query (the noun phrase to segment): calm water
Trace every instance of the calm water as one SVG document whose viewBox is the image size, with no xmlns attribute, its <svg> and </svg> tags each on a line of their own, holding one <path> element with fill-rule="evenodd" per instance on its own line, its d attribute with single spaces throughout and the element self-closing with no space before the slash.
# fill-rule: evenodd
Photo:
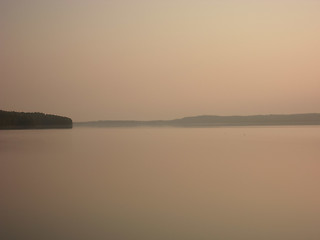
<svg viewBox="0 0 320 240">
<path fill-rule="evenodd" d="M 320 127 L 273 127 L 255 128 L 236 127 L 232 128 L 148 128 L 112 129 L 76 128 L 72 130 L 54 130 L 0 131 L 0 224 L 2 239 L 106 239 L 110 240 L 147 239 L 237 240 L 241 239 L 248 240 L 315 240 L 320 238 Z"/>
</svg>

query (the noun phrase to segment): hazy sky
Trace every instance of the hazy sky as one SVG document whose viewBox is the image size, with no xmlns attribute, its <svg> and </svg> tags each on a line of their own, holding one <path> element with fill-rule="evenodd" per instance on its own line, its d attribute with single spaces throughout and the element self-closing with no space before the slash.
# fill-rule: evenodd
<svg viewBox="0 0 320 240">
<path fill-rule="evenodd" d="M 209 114 L 223 115 L 320 112 L 320 1 L 314 0 L 163 0 L 107 0 L 103 1 L 83 0 L 0 0 L 0 109 L 20 111 L 37 111 L 69 116 L 76 121 L 110 119 L 169 119 L 192 115 Z"/>
</svg>

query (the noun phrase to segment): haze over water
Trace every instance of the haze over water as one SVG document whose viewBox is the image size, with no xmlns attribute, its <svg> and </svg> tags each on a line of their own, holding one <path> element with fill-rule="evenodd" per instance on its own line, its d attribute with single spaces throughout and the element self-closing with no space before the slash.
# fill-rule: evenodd
<svg viewBox="0 0 320 240">
<path fill-rule="evenodd" d="M 163 0 L 159 1 L 141 0 L 80 0 L 76 1 L 42 0 L 0 0 L 0 110 L 30 112 L 41 112 L 70 117 L 74 122 L 108 120 L 167 120 L 200 115 L 217 115 L 221 116 L 275 114 L 320 113 L 320 1 L 312 0 Z M 69 130 L 56 130 L 0 131 L 0 235 L 0 239 L 37 240 L 101 240 L 180 240 L 320 240 L 320 190 L 319 185 L 320 127 L 296 127 L 144 128 L 76 128 Z M 22 119 L 0 119 L 6 127 L 42 127 L 38 120 L 29 116 Z M 284 124 L 318 124 L 318 120 L 306 121 L 280 122 Z"/>
<path fill-rule="evenodd" d="M 319 187 L 320 127 L 225 127 L 221 128 L 118 128 L 114 129 L 76 128 L 72 130 L 48 130 L 0 131 L 0 186 L 1 193 L 0 218 L 2 233 L 7 236 L 1 239 L 132 239 L 226 239 L 230 240 L 249 239 L 295 240 L 320 238 L 320 191 Z"/>
</svg>

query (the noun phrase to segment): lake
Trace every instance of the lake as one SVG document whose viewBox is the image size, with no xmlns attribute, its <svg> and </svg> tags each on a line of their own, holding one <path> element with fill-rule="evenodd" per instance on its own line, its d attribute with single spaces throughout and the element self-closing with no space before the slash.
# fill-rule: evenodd
<svg viewBox="0 0 320 240">
<path fill-rule="evenodd" d="M 304 126 L 291 127 L 168 128 L 76 128 L 68 130 L 22 130 L 0 131 L 0 224 L 2 239 L 63 239 L 158 240 L 176 240 L 180 239 L 193 240 L 264 240 L 320 240 L 320 127 Z"/>
</svg>

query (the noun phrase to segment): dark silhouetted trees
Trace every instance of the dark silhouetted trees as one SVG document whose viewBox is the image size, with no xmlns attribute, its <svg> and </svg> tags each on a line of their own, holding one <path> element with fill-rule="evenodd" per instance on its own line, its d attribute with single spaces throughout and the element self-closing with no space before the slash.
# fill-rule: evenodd
<svg viewBox="0 0 320 240">
<path fill-rule="evenodd" d="M 32 113 L 18 112 L 14 112 L 4 111 L 0 110 L 0 129 L 34 129 L 57 128 L 72 128 L 72 119 L 65 117 L 60 116 L 41 113 L 36 112 Z"/>
</svg>

